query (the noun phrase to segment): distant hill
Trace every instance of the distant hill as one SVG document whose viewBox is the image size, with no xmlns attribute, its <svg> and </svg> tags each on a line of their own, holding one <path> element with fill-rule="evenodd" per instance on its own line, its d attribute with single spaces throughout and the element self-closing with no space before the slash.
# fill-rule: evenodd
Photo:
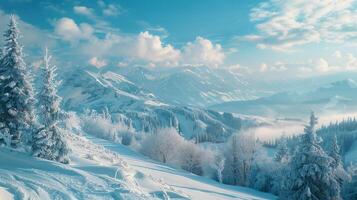
<svg viewBox="0 0 357 200">
<path fill-rule="evenodd" d="M 355 102 L 357 102 L 357 83 L 352 79 L 346 79 L 325 85 L 324 85 L 314 90 L 302 93 L 288 91 L 279 93 L 266 97 L 259 98 L 254 100 L 240 101 L 234 101 L 217 104 L 207 108 L 218 111 L 238 113 L 251 115 L 255 115 L 275 117 L 300 117 L 305 116 L 312 110 L 313 110 L 319 113 L 347 113 L 357 111 L 357 107 Z"/>
</svg>

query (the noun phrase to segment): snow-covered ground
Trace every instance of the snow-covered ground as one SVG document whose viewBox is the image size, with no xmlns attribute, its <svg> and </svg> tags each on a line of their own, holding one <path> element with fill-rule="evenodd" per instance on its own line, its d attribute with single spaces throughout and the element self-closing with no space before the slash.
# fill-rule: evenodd
<svg viewBox="0 0 357 200">
<path fill-rule="evenodd" d="M 4 148 L 0 148 L 0 192 L 1 200 L 14 199 L 87 199 L 149 199 L 237 199 L 275 199 L 273 195 L 263 193 L 250 189 L 242 187 L 223 185 L 207 178 L 197 176 L 181 170 L 172 168 L 168 166 L 153 161 L 137 153 L 122 145 L 92 137 L 84 137 L 71 134 L 68 138 L 72 149 L 70 166 L 48 161 L 34 158 L 25 154 Z"/>
</svg>

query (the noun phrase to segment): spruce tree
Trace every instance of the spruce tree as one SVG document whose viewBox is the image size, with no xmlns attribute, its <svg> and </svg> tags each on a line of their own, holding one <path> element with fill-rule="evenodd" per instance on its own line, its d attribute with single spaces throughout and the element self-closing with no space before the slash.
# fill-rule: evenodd
<svg viewBox="0 0 357 200">
<path fill-rule="evenodd" d="M 62 113 L 60 108 L 61 98 L 57 94 L 57 88 L 60 83 L 56 79 L 56 67 L 49 64 L 51 58 L 48 54 L 46 49 L 44 60 L 44 64 L 41 70 L 42 72 L 42 87 L 39 94 L 39 104 L 41 115 L 40 121 L 43 126 L 33 137 L 33 155 L 39 157 L 46 159 L 60 161 L 58 162 L 67 163 L 68 161 L 67 155 L 69 150 L 65 139 L 65 135 L 63 131 L 59 126 L 62 118 Z"/>
<path fill-rule="evenodd" d="M 330 148 L 329 156 L 333 159 L 331 165 L 333 171 L 334 177 L 339 184 L 337 188 L 336 186 L 336 190 L 340 193 L 342 187 L 344 183 L 344 182 L 348 182 L 351 178 L 347 171 L 343 168 L 343 165 L 342 160 L 340 154 L 340 146 L 339 146 L 336 134 L 333 137 Z"/>
<path fill-rule="evenodd" d="M 339 147 L 336 134 L 335 134 L 332 139 L 329 155 L 333 158 L 333 160 L 332 164 L 333 168 L 336 168 L 342 165 L 342 163 L 340 153 L 340 147 Z"/>
<path fill-rule="evenodd" d="M 327 200 L 336 199 L 340 199 L 339 189 L 339 185 L 334 176 L 334 174 L 331 166 L 333 159 L 326 154 L 320 145 L 320 140 L 317 136 L 314 129 L 317 123 L 317 119 L 313 112 L 311 115 L 309 124 L 306 126 L 297 150 L 290 163 L 290 172 L 287 177 L 287 181 L 285 187 L 286 190 L 281 193 L 281 199 L 302 200 L 319 200 L 323 199 Z"/>
<path fill-rule="evenodd" d="M 274 159 L 276 162 L 283 163 L 287 163 L 289 160 L 289 151 L 286 144 L 286 140 L 284 139 L 283 139 L 278 146 L 278 150 L 276 154 L 275 155 Z"/>
<path fill-rule="evenodd" d="M 20 34 L 15 17 L 11 15 L 7 30 L 4 35 L 5 39 L 4 54 L 1 60 L 0 79 L 0 107 L 0 134 L 2 139 L 0 142 L 5 143 L 7 145 L 15 148 L 19 146 L 21 142 L 29 143 L 30 141 L 32 133 L 35 128 L 34 101 L 33 95 L 32 78 L 30 75 L 30 71 L 27 67 L 23 59 L 22 47 L 19 42 Z"/>
</svg>

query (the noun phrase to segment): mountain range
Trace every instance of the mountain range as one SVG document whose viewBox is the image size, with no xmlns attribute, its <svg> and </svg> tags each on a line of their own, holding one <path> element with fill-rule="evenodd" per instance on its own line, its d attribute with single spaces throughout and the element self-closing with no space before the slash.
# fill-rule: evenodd
<svg viewBox="0 0 357 200">
<path fill-rule="evenodd" d="M 322 115 L 329 113 L 349 113 L 357 111 L 355 104 L 357 100 L 357 83 L 352 79 L 345 79 L 343 80 L 334 82 L 319 87 L 319 88 L 305 92 L 288 91 L 279 93 L 265 97 L 258 98 L 253 100 L 241 101 L 236 101 L 226 102 L 210 106 L 207 108 L 218 111 L 237 113 L 252 115 L 282 117 L 302 117 L 307 116 L 309 112 L 314 111 Z"/>
</svg>

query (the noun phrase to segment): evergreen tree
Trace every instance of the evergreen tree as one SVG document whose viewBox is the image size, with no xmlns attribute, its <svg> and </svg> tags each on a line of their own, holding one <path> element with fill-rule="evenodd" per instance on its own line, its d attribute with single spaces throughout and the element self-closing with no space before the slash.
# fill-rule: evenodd
<svg viewBox="0 0 357 200">
<path fill-rule="evenodd" d="M 33 90 L 31 81 L 32 81 L 29 70 L 26 66 L 23 60 L 22 47 L 19 43 L 20 32 L 17 27 L 17 23 L 15 17 L 11 16 L 8 26 L 8 30 L 4 33 L 5 39 L 4 54 L 1 60 L 0 79 L 0 124 L 0 133 L 2 140 L 0 140 L 1 143 L 5 143 L 7 146 L 18 147 L 21 141 L 26 143 L 30 142 L 31 136 L 35 126 L 35 117 L 33 108 L 34 106 Z"/>
<path fill-rule="evenodd" d="M 61 120 L 61 113 L 60 106 L 61 98 L 57 94 L 57 88 L 60 82 L 56 81 L 56 67 L 49 64 L 51 58 L 48 54 L 46 49 L 44 60 L 44 64 L 42 70 L 42 87 L 39 94 L 39 105 L 41 113 L 41 117 L 40 119 L 43 126 L 34 136 L 33 141 L 33 152 L 34 156 L 35 156 L 51 160 L 56 160 L 60 162 L 67 163 L 68 161 L 67 155 L 69 150 L 66 142 L 63 130 L 59 128 L 59 124 Z"/>
<path fill-rule="evenodd" d="M 337 168 L 337 167 L 342 165 L 342 163 L 340 153 L 340 147 L 339 147 L 336 134 L 335 134 L 332 139 L 329 155 L 333 158 L 332 166 L 335 168 Z"/>
<path fill-rule="evenodd" d="M 332 159 L 333 157 L 333 160 L 331 164 L 331 166 L 333 170 L 334 177 L 339 184 L 338 191 L 341 191 L 341 189 L 343 185 L 344 182 L 348 182 L 351 178 L 349 174 L 347 172 L 343 167 L 343 166 L 340 154 L 340 147 L 338 143 L 336 134 L 335 133 L 332 140 L 329 154 Z"/>
<path fill-rule="evenodd" d="M 351 180 L 344 185 L 343 195 L 344 199 L 349 199 L 353 200 L 357 199 L 357 189 L 356 191 L 357 185 L 357 166 L 351 164 L 351 166 L 349 166 L 348 171 L 349 175 L 351 176 Z"/>
<path fill-rule="evenodd" d="M 274 158 L 275 161 L 281 163 L 287 163 L 289 160 L 289 149 L 288 149 L 286 144 L 286 140 L 282 140 L 279 145 L 278 148 L 278 150 Z"/>
<path fill-rule="evenodd" d="M 285 191 L 282 191 L 281 196 L 282 199 L 290 199 L 294 200 L 298 199 L 305 200 L 322 200 L 341 199 L 340 196 L 339 185 L 335 178 L 331 165 L 334 160 L 326 154 L 320 145 L 320 140 L 317 136 L 314 130 L 318 120 L 312 112 L 310 119 L 310 123 L 306 126 L 304 131 L 305 133 L 302 137 L 300 143 L 296 152 L 290 163 L 290 172 L 287 177 Z"/>
</svg>

